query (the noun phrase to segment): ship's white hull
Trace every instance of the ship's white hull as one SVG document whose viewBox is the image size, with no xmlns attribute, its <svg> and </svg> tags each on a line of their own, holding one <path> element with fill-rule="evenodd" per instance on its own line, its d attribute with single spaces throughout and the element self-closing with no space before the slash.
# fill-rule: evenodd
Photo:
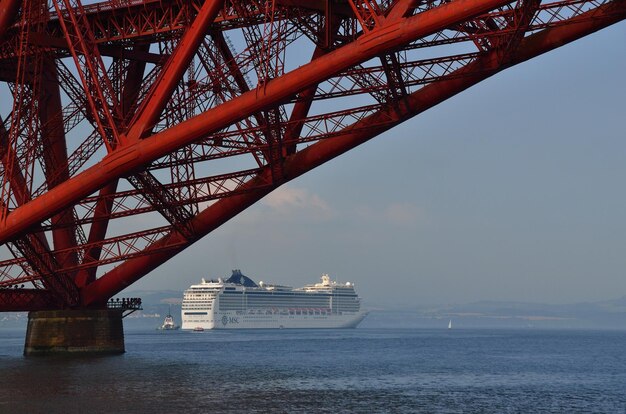
<svg viewBox="0 0 626 414">
<path fill-rule="evenodd" d="M 183 321 L 182 330 L 190 330 L 201 328 L 205 330 L 216 329 L 304 329 L 355 328 L 363 319 L 366 315 L 366 312 L 344 312 L 340 315 L 333 314 L 329 315 L 293 315 L 271 314 L 239 314 L 236 312 L 220 312 L 218 311 L 214 313 L 208 311 L 206 315 L 191 317 L 183 313 L 182 317 Z"/>
<path fill-rule="evenodd" d="M 199 331 L 213 329 L 264 329 L 355 328 L 367 314 L 360 308 L 360 301 L 351 282 L 341 284 L 331 280 L 327 274 L 322 275 L 322 282 L 295 289 L 287 286 L 256 283 L 242 274 L 239 270 L 234 270 L 232 276 L 226 280 L 220 279 L 207 281 L 203 278 L 201 283 L 192 285 L 185 291 L 181 308 L 182 329 Z"/>
</svg>

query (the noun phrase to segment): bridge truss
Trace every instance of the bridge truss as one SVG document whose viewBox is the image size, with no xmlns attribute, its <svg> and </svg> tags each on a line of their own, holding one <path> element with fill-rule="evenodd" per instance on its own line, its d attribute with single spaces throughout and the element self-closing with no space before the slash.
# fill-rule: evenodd
<svg viewBox="0 0 626 414">
<path fill-rule="evenodd" d="M 0 243 L 0 311 L 103 307 L 108 299 L 283 184 L 499 72 L 626 18 L 626 0 L 377 0 L 117 0 L 85 5 L 78 0 L 0 0 Z"/>
</svg>

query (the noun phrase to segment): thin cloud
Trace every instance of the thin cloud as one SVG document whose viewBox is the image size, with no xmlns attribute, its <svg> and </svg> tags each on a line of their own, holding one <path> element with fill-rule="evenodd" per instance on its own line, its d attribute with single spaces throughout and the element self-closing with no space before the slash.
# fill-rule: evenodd
<svg viewBox="0 0 626 414">
<path fill-rule="evenodd" d="M 423 211 L 413 204 L 405 203 L 395 203 L 387 206 L 384 213 L 385 218 L 392 224 L 401 225 L 415 225 L 423 219 Z"/>
<path fill-rule="evenodd" d="M 326 201 L 322 199 L 319 195 L 310 192 L 304 188 L 300 188 L 287 186 L 284 186 L 277 189 L 264 198 L 262 202 L 264 206 L 268 207 L 273 211 L 282 215 L 306 215 L 318 218 L 327 218 L 333 215 L 332 210 Z"/>
</svg>

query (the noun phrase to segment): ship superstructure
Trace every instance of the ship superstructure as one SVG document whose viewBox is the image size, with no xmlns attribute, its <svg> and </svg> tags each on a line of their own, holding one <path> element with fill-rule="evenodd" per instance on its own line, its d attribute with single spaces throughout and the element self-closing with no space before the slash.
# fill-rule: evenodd
<svg viewBox="0 0 626 414">
<path fill-rule="evenodd" d="M 360 299 L 356 294 L 354 284 L 349 282 L 339 283 L 332 281 L 328 275 L 322 275 L 321 282 L 299 288 L 261 283 L 257 284 L 238 270 L 234 270 L 228 279 L 207 280 L 203 279 L 200 284 L 193 285 L 185 291 L 181 310 L 182 328 L 192 330 L 197 328 L 210 329 L 302 328 L 352 328 L 357 326 L 367 314 L 361 310 Z"/>
<path fill-rule="evenodd" d="M 164 330 L 177 330 L 181 327 L 175 324 L 173 316 L 171 314 L 171 305 L 169 311 L 164 320 L 163 324 L 157 329 Z"/>
</svg>

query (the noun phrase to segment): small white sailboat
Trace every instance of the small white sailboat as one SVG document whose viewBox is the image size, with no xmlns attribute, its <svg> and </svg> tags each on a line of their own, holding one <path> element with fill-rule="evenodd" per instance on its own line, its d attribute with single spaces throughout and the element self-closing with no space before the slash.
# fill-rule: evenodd
<svg viewBox="0 0 626 414">
<path fill-rule="evenodd" d="M 451 319 L 449 320 L 448 329 L 451 329 L 452 327 L 452 323 Z"/>
</svg>

